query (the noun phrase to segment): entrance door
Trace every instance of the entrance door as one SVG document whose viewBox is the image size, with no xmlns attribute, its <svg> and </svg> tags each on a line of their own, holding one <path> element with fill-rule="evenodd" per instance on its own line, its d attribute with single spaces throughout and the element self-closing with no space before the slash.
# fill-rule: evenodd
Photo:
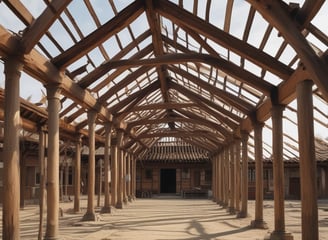
<svg viewBox="0 0 328 240">
<path fill-rule="evenodd" d="M 161 169 L 160 180 L 160 192 L 163 193 L 176 193 L 176 169 Z"/>
</svg>

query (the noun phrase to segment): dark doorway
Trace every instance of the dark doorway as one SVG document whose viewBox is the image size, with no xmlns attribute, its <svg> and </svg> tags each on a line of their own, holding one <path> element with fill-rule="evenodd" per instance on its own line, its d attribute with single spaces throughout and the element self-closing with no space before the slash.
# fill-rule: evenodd
<svg viewBox="0 0 328 240">
<path fill-rule="evenodd" d="M 300 178 L 294 177 L 293 177 L 289 179 L 289 191 L 290 197 L 296 199 L 300 199 Z"/>
<path fill-rule="evenodd" d="M 161 169 L 160 180 L 160 189 L 161 193 L 176 193 L 176 169 Z"/>
</svg>

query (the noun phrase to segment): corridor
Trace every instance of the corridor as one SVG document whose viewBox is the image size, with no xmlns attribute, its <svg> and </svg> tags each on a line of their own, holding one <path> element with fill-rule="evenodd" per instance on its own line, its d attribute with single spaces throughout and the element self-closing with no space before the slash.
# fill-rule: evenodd
<svg viewBox="0 0 328 240">
<path fill-rule="evenodd" d="M 199 239 L 220 239 L 224 240 L 249 239 L 264 239 L 268 232 L 273 230 L 273 201 L 264 201 L 264 219 L 268 224 L 270 230 L 250 229 L 249 225 L 254 214 L 254 201 L 249 201 L 249 210 L 250 216 L 242 219 L 238 219 L 233 215 L 228 214 L 225 209 L 210 200 L 204 199 L 200 200 L 168 197 L 156 197 L 149 199 L 138 199 L 127 205 L 123 210 L 113 209 L 112 214 L 99 214 L 100 208 L 96 208 L 98 215 L 98 221 L 94 222 L 80 222 L 86 210 L 86 199 L 84 195 L 81 201 L 82 212 L 77 214 L 72 213 L 73 202 L 60 203 L 61 208 L 63 212 L 63 217 L 60 217 L 59 238 L 65 240 L 86 239 L 91 240 L 95 239 L 104 240 L 121 240 L 138 239 L 143 240 L 147 239 L 154 240 L 182 239 L 186 240 Z M 38 220 L 39 212 L 37 205 L 27 205 L 25 210 L 21 210 L 21 239 L 37 239 Z M 301 210 L 299 201 L 286 201 L 285 205 L 286 217 L 286 229 L 293 234 L 295 240 L 301 239 Z M 324 240 L 328 240 L 328 201 L 319 202 L 319 227 L 320 239 Z"/>
</svg>

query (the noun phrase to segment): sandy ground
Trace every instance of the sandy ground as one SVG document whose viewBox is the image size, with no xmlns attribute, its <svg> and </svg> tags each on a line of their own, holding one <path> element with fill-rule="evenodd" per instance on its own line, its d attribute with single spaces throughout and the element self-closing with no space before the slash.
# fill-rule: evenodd
<svg viewBox="0 0 328 240">
<path fill-rule="evenodd" d="M 100 208 L 95 207 L 98 215 L 98 221 L 94 222 L 81 222 L 82 217 L 86 210 L 86 198 L 84 196 L 81 202 L 82 209 L 81 213 L 72 214 L 73 202 L 60 203 L 64 214 L 60 219 L 60 235 L 59 239 L 69 240 L 74 239 L 92 239 L 109 240 L 138 239 L 142 240 L 149 239 L 154 240 L 183 239 L 187 240 L 198 239 L 220 239 L 224 240 L 249 239 L 264 239 L 273 228 L 273 201 L 264 201 L 264 220 L 268 223 L 269 230 L 250 229 L 249 225 L 254 215 L 254 201 L 249 201 L 249 217 L 242 219 L 238 219 L 233 215 L 228 214 L 225 209 L 210 200 L 181 199 L 166 197 L 160 197 L 149 199 L 138 199 L 127 205 L 121 210 L 112 208 L 112 214 L 99 214 Z M 21 224 L 21 239 L 37 239 L 39 210 L 37 205 L 28 205 L 20 212 Z M 301 239 L 301 217 L 300 201 L 286 201 L 285 205 L 286 219 L 286 230 L 292 233 L 295 240 Z M 320 239 L 324 240 L 328 240 L 328 200 L 319 200 L 319 225 Z"/>
</svg>

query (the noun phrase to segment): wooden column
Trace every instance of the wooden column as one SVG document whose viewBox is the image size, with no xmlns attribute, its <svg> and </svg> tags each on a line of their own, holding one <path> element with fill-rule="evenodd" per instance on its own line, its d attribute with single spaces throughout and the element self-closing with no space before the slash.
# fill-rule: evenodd
<svg viewBox="0 0 328 240">
<path fill-rule="evenodd" d="M 117 139 L 113 139 L 111 143 L 111 205 L 115 207 L 117 202 L 117 174 L 118 170 L 117 165 Z"/>
<path fill-rule="evenodd" d="M 263 160 L 262 139 L 262 131 L 264 124 L 259 122 L 254 121 L 253 124 L 254 130 L 254 134 L 255 150 L 254 148 L 255 156 L 255 175 L 256 181 L 255 206 L 255 218 L 256 219 L 251 222 L 251 227 L 255 228 L 266 229 L 267 229 L 267 225 L 263 220 Z"/>
<path fill-rule="evenodd" d="M 95 122 L 97 115 L 96 111 L 90 110 L 89 110 L 87 114 L 88 118 L 88 124 L 89 146 L 89 157 L 88 166 L 89 164 L 88 173 L 88 196 L 87 207 L 87 211 L 84 216 L 83 215 L 82 221 L 96 221 L 96 216 L 94 208 L 94 201 L 95 195 L 94 197 L 95 185 Z"/>
<path fill-rule="evenodd" d="M 104 156 L 104 185 L 105 183 L 104 190 L 105 199 L 104 202 L 104 206 L 101 211 L 103 213 L 110 213 L 111 211 L 111 203 L 110 186 L 109 188 L 110 181 L 109 177 L 110 169 L 110 161 L 111 135 L 112 125 L 110 122 L 106 122 L 108 123 L 105 123 L 105 137 Z"/>
<path fill-rule="evenodd" d="M 293 238 L 291 234 L 285 232 L 285 226 L 284 203 L 284 174 L 283 151 L 283 135 L 282 118 L 284 106 L 280 105 L 273 105 L 271 110 L 272 116 L 272 140 L 273 162 L 273 169 L 274 191 L 274 231 L 270 234 L 270 239 L 280 239 L 285 240 L 289 239 L 292 240 Z"/>
<path fill-rule="evenodd" d="M 123 179 L 123 203 L 126 204 L 128 203 L 127 190 L 127 178 L 126 180 L 127 172 L 127 154 L 126 152 L 122 150 L 123 152 L 123 177 L 122 175 Z"/>
<path fill-rule="evenodd" d="M 229 156 L 230 164 L 230 198 L 228 212 L 229 210 L 230 214 L 235 214 L 235 159 L 235 152 L 234 143 L 232 142 L 229 147 L 230 152 Z"/>
<path fill-rule="evenodd" d="M 123 130 L 119 129 L 117 129 L 117 137 L 118 149 L 117 153 L 118 165 L 118 184 L 117 199 L 116 208 L 121 209 L 123 208 L 123 187 L 124 181 L 123 176 L 124 178 L 123 165 L 123 161 L 124 155 L 123 157 L 123 152 L 120 148 L 122 145 L 123 137 L 124 133 Z"/>
<path fill-rule="evenodd" d="M 230 170 L 229 161 L 229 150 L 228 146 L 226 146 L 224 152 L 225 171 L 224 178 L 225 176 L 225 184 L 224 188 L 225 194 L 225 198 L 224 207 L 228 208 L 230 196 L 229 191 L 229 174 Z"/>
<path fill-rule="evenodd" d="M 3 160 L 3 194 L 3 219 L 3 227 L 2 229 L 3 239 L 20 239 L 19 230 L 19 220 L 20 198 L 20 174 L 19 155 L 20 151 L 19 142 L 20 120 L 19 84 L 19 80 L 21 75 L 22 65 L 15 57 L 11 57 L 5 60 L 4 68 L 5 78 L 5 93 L 4 112 L 5 110 L 4 133 Z"/>
<path fill-rule="evenodd" d="M 76 213 L 80 212 L 80 203 L 81 183 L 81 146 L 82 142 L 81 135 L 78 135 L 75 144 L 75 149 L 76 147 L 75 154 L 75 162 L 74 181 L 74 212 Z"/>
<path fill-rule="evenodd" d="M 213 157 L 212 160 L 212 200 L 213 202 L 217 202 L 217 167 L 216 163 L 217 165 L 216 157 Z"/>
<path fill-rule="evenodd" d="M 219 155 L 220 172 L 219 170 L 220 178 L 220 188 L 221 194 L 220 192 L 221 197 L 221 201 L 220 203 L 223 207 L 224 203 L 225 195 L 225 187 L 224 183 L 225 185 L 224 168 L 224 155 L 222 150 L 220 154 Z"/>
<path fill-rule="evenodd" d="M 132 155 L 131 163 L 132 165 L 132 174 L 131 178 L 132 184 L 132 199 L 135 200 L 136 198 L 136 194 L 135 196 L 136 190 L 136 161 Z"/>
<path fill-rule="evenodd" d="M 48 148 L 47 157 L 48 157 L 47 170 L 47 223 L 45 239 L 58 239 L 59 203 L 59 114 L 61 106 L 60 99 L 60 92 L 59 85 L 47 85 L 48 113 Z"/>
<path fill-rule="evenodd" d="M 46 136 L 45 129 L 42 128 L 44 127 L 40 127 L 39 132 L 39 142 L 38 155 L 40 167 L 40 186 L 39 207 L 39 213 L 40 211 L 39 218 L 39 226 L 38 239 L 41 240 L 43 236 L 43 218 L 45 209 L 46 195 L 46 190 L 45 192 L 46 184 L 46 169 L 47 169 L 45 156 L 46 142 Z"/>
<path fill-rule="evenodd" d="M 240 138 L 236 138 L 235 141 L 235 171 L 236 181 L 235 198 L 236 202 L 235 203 L 236 212 L 239 213 L 241 209 L 240 207 L 241 197 L 241 176 L 240 157 L 240 142 L 241 144 Z"/>
<path fill-rule="evenodd" d="M 297 100 L 298 133 L 299 139 L 300 174 L 301 189 L 302 221 L 302 240 L 315 240 L 319 239 L 318 228 L 318 218 L 317 195 L 317 178 L 316 173 L 317 169 L 315 155 L 313 120 L 313 110 L 312 87 L 313 82 L 309 80 L 306 80 L 299 83 L 296 88 Z"/>
<path fill-rule="evenodd" d="M 248 148 L 247 150 L 248 144 L 247 145 L 249 134 L 250 133 L 243 131 L 241 132 L 242 152 L 242 175 L 241 194 L 241 210 L 239 214 L 238 213 L 238 217 L 243 218 L 247 217 L 248 213 Z"/>
<path fill-rule="evenodd" d="M 219 154 L 215 157 L 216 161 L 216 173 L 217 187 L 217 191 L 216 189 L 217 193 L 217 204 L 221 204 L 222 202 L 222 186 L 221 171 L 221 167 L 220 156 Z"/>
<path fill-rule="evenodd" d="M 131 186 L 132 186 L 131 181 L 131 156 L 129 153 L 127 156 L 127 193 L 128 201 L 131 202 L 132 200 L 131 189 L 132 191 Z"/>
</svg>

